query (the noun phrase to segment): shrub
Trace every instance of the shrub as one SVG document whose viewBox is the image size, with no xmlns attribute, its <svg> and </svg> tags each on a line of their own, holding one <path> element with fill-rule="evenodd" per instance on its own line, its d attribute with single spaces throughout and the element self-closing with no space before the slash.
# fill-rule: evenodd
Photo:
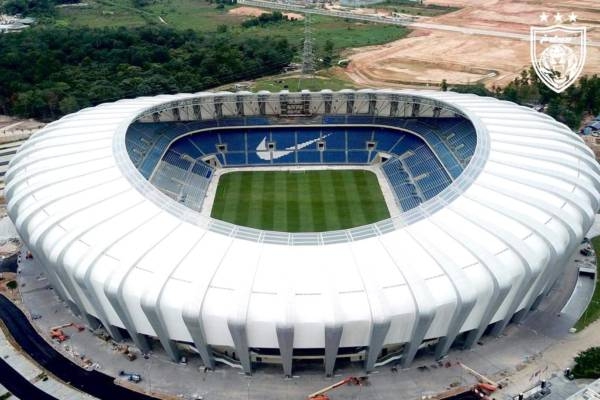
<svg viewBox="0 0 600 400">
<path fill-rule="evenodd" d="M 595 379 L 600 378 L 600 347 L 592 347 L 580 353 L 575 359 L 576 364 L 572 371 L 575 378 L 582 378 Z"/>
</svg>

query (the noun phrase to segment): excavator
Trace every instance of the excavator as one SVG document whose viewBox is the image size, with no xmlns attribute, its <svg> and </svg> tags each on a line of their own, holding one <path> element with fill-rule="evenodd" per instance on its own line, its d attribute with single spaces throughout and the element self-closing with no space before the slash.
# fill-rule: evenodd
<svg viewBox="0 0 600 400">
<path fill-rule="evenodd" d="M 351 376 L 311 394 L 307 398 L 307 400 L 330 400 L 330 397 L 326 393 L 341 386 L 349 384 L 352 385 L 364 385 L 369 377 L 363 376 L 357 377 Z"/>
<path fill-rule="evenodd" d="M 61 325 L 55 326 L 50 328 L 50 332 L 51 338 L 56 340 L 61 343 L 68 339 L 69 337 L 68 335 L 64 333 L 63 329 L 69 327 L 74 327 L 80 332 L 84 330 L 85 328 L 84 326 L 76 324 L 72 322 L 68 323 L 66 323 Z"/>
</svg>

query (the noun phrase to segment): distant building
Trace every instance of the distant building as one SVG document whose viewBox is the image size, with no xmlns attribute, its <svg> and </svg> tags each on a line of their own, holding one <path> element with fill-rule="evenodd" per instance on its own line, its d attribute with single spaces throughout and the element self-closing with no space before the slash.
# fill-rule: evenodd
<svg viewBox="0 0 600 400">
<path fill-rule="evenodd" d="M 593 151 L 596 158 L 598 161 L 600 158 L 600 136 L 590 135 L 582 136 L 582 137 L 587 146 Z"/>
<path fill-rule="evenodd" d="M 584 388 L 573 395 L 567 398 L 566 400 L 600 400 L 600 378 L 588 385 Z"/>
<path fill-rule="evenodd" d="M 386 0 L 341 0 L 340 3 L 342 6 L 349 7 L 360 7 L 370 5 L 372 5 L 384 2 Z"/>
<path fill-rule="evenodd" d="M 587 126 L 593 131 L 600 131 L 600 120 L 596 120 L 596 121 L 592 123 L 589 125 Z"/>
<path fill-rule="evenodd" d="M 18 16 L 12 16 L 0 14 L 0 33 L 17 32 L 27 28 L 32 24 L 35 23 L 35 19 L 31 18 L 22 18 Z"/>
<path fill-rule="evenodd" d="M 376 4 L 385 2 L 387 0 L 341 0 L 340 3 L 342 6 L 353 7 L 361 7 L 363 6 Z M 412 3 L 421 4 L 422 4 L 422 0 L 411 0 Z"/>
</svg>

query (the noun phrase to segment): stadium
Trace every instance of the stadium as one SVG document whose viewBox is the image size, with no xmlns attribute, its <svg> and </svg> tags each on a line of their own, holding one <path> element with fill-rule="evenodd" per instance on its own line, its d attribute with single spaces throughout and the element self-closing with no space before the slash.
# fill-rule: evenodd
<svg viewBox="0 0 600 400">
<path fill-rule="evenodd" d="M 278 363 L 287 377 L 300 365 L 316 365 L 330 376 L 339 365 L 360 361 L 367 372 L 391 362 L 409 366 L 419 351 L 433 350 L 439 359 L 453 347 L 469 348 L 485 334 L 498 336 L 510 322 L 519 322 L 537 306 L 563 272 L 566 263 L 590 227 L 599 205 L 600 171 L 591 151 L 565 125 L 530 109 L 490 98 L 446 92 L 367 89 L 312 92 L 224 92 L 169 95 L 123 100 L 81 110 L 46 126 L 26 142 L 11 162 L 6 178 L 9 216 L 36 259 L 40 261 L 57 294 L 93 328 L 102 327 L 116 340 L 131 339 L 143 353 L 160 345 L 175 362 L 185 353 L 196 352 L 206 367 L 234 366 L 249 374 L 263 363 Z"/>
</svg>

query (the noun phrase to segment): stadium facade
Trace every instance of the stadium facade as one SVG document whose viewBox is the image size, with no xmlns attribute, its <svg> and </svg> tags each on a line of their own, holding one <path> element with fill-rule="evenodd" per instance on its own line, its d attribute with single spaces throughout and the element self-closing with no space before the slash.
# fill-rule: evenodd
<svg viewBox="0 0 600 400">
<path fill-rule="evenodd" d="M 541 113 L 496 99 L 445 92 L 381 90 L 325 91 L 311 93 L 227 92 L 168 95 L 124 100 L 85 109 L 46 126 L 32 137 L 13 158 L 6 176 L 8 211 L 20 235 L 44 268 L 56 292 L 93 327 L 102 325 L 117 341 L 128 335 L 143 352 L 157 340 L 175 361 L 184 349 L 196 351 L 208 368 L 219 362 L 238 365 L 250 374 L 254 362 L 280 362 L 285 375 L 291 375 L 295 363 L 319 359 L 329 375 L 340 360 L 362 361 L 367 371 L 391 361 L 409 365 L 420 348 L 432 347 L 440 358 L 453 346 L 470 347 L 485 333 L 500 334 L 510 321 L 520 321 L 547 294 L 592 223 L 599 205 L 600 171 L 591 151 L 564 125 Z M 295 233 L 261 231 L 215 220 L 200 213 L 212 173 L 218 168 L 278 165 L 352 164 L 382 168 L 394 195 L 399 212 L 391 219 L 343 231 Z"/>
</svg>

